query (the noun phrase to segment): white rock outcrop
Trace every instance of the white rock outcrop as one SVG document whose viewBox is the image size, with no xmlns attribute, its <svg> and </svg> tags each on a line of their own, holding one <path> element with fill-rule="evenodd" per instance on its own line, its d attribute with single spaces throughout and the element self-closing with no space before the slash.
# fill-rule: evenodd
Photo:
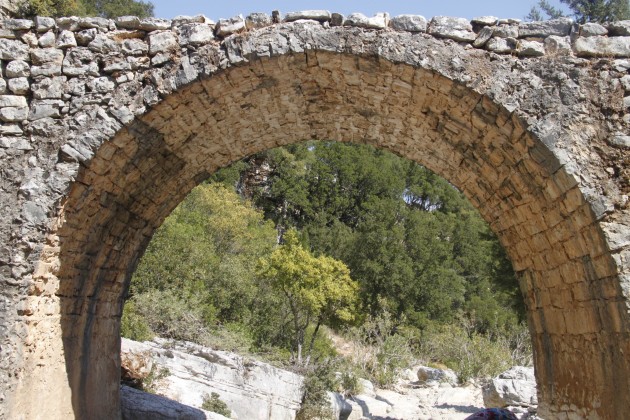
<svg viewBox="0 0 630 420">
<path fill-rule="evenodd" d="M 482 392 L 485 407 L 508 407 L 512 406 L 523 407 L 533 407 L 537 406 L 537 398 L 536 383 L 534 373 L 534 369 L 530 367 L 515 366 L 491 380 L 488 384 L 484 386 Z"/>
<path fill-rule="evenodd" d="M 175 342 L 159 339 L 149 342 L 140 343 L 122 338 L 121 350 L 122 360 L 138 360 L 130 354 L 138 354 L 151 358 L 154 369 L 166 377 L 154 384 L 156 393 L 191 407 L 201 408 L 205 396 L 215 391 L 233 412 L 233 418 L 246 419 L 293 420 L 300 406 L 302 395 L 302 376 L 227 352 L 213 350 L 196 344 Z"/>
</svg>

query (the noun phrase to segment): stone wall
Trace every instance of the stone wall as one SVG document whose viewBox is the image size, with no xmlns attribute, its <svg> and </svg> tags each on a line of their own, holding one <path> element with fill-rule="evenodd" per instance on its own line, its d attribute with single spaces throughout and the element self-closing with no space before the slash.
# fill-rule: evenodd
<svg viewBox="0 0 630 420">
<path fill-rule="evenodd" d="M 630 409 L 630 399 L 615 391 L 630 387 L 628 296 L 630 275 L 629 192 L 630 23 L 575 25 L 567 19 L 528 23 L 486 17 L 472 20 L 439 17 L 339 15 L 320 10 L 285 14 L 252 14 L 215 23 L 202 16 L 163 19 L 39 18 L 32 20 L 5 20 L 0 30 L 0 171 L 0 200 L 4 217 L 0 225 L 0 418 L 114 418 L 119 416 L 119 318 L 130 275 L 154 230 L 194 185 L 218 168 L 256 152 L 312 138 L 373 144 L 417 161 L 448 179 L 465 193 L 498 235 L 519 275 L 533 339 L 540 406 L 543 415 L 618 418 Z"/>
</svg>

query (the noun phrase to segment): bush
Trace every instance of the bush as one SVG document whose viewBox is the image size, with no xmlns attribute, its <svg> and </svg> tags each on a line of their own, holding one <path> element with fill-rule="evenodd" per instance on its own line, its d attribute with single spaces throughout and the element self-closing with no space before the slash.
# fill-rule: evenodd
<svg viewBox="0 0 630 420">
<path fill-rule="evenodd" d="M 453 325 L 444 325 L 426 332 L 421 348 L 425 357 L 431 360 L 441 362 L 456 372 L 462 384 L 474 378 L 494 377 L 513 365 L 509 347 L 503 340 L 494 341 L 485 336 L 473 332 L 470 336 L 463 328 Z"/>
<path fill-rule="evenodd" d="M 139 314 L 133 301 L 130 301 L 125 305 L 121 320 L 121 336 L 136 341 L 147 341 L 152 339 L 155 335 L 151 330 L 145 318 L 140 313 Z"/>
<path fill-rule="evenodd" d="M 221 400 L 218 393 L 212 392 L 211 395 L 204 395 L 203 402 L 201 408 L 204 410 L 216 413 L 229 418 L 231 417 L 231 411 L 225 402 Z"/>
<path fill-rule="evenodd" d="M 323 420 L 334 419 L 333 413 L 327 391 L 332 390 L 337 388 L 337 380 L 335 374 L 335 363 L 331 360 L 328 360 L 311 366 L 304 374 L 303 395 L 301 407 L 296 416 L 296 420 Z"/>
</svg>

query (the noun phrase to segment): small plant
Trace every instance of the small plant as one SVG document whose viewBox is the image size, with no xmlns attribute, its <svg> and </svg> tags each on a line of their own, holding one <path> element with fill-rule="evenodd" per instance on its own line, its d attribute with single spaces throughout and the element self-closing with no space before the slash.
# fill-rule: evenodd
<svg viewBox="0 0 630 420">
<path fill-rule="evenodd" d="M 349 371 L 343 371 L 340 376 L 339 380 L 340 380 L 339 390 L 346 398 L 349 397 L 361 394 L 363 392 L 363 388 L 362 384 L 359 380 L 359 376 L 355 372 Z"/>
<path fill-rule="evenodd" d="M 158 369 L 154 364 L 149 374 L 143 381 L 142 385 L 142 389 L 147 392 L 155 394 L 159 385 L 161 380 L 171 375 L 169 369 L 165 368 Z"/>
<path fill-rule="evenodd" d="M 326 420 L 334 418 L 327 391 L 337 388 L 337 380 L 335 376 L 335 366 L 334 362 L 330 360 L 312 365 L 304 375 L 303 394 L 302 404 L 296 416 L 296 420 Z"/>
<path fill-rule="evenodd" d="M 219 394 L 212 391 L 210 395 L 206 394 L 204 395 L 202 404 L 201 408 L 207 411 L 214 412 L 228 418 L 231 416 L 231 411 L 225 402 L 221 400 Z"/>
</svg>

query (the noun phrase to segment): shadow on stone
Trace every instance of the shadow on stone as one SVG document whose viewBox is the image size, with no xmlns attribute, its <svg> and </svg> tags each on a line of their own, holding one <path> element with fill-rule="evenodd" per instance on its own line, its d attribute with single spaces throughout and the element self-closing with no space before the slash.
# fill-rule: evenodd
<svg viewBox="0 0 630 420">
<path fill-rule="evenodd" d="M 206 420 L 208 417 L 204 411 L 196 408 L 185 405 L 161 396 L 144 392 L 136 389 L 125 386 L 121 386 L 121 398 L 122 420 L 169 420 L 173 419 L 186 420 Z M 223 418 L 222 416 L 218 416 L 209 418 Z"/>
</svg>

